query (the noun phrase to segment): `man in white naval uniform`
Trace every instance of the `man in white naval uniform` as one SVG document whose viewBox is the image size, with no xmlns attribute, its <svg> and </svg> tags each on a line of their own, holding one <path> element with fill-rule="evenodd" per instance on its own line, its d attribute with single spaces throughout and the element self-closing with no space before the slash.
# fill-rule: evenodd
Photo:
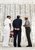
<svg viewBox="0 0 35 50">
<path fill-rule="evenodd" d="M 4 39 L 3 40 L 3 46 L 6 46 L 7 48 L 8 45 L 10 33 L 11 27 L 11 17 L 9 16 L 8 15 L 4 22 L 4 26 L 3 35 Z"/>
</svg>

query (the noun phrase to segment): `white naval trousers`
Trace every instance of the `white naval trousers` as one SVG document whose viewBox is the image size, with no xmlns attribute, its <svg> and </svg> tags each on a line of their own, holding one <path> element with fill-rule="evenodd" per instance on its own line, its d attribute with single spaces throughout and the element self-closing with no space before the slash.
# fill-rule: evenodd
<svg viewBox="0 0 35 50">
<path fill-rule="evenodd" d="M 9 39 L 10 33 L 10 27 L 9 26 L 5 26 L 4 28 L 3 35 L 4 39 L 3 40 L 3 46 L 8 46 Z"/>
</svg>

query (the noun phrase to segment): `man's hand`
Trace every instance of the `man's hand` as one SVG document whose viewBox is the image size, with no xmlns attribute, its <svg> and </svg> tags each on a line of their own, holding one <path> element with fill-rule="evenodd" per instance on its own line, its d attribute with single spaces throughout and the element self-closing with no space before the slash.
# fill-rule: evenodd
<svg viewBox="0 0 35 50">
<path fill-rule="evenodd" d="M 27 25 L 22 25 L 25 27 Z"/>
<path fill-rule="evenodd" d="M 13 35 L 13 31 L 9 31 L 11 32 L 9 33 Z"/>
</svg>

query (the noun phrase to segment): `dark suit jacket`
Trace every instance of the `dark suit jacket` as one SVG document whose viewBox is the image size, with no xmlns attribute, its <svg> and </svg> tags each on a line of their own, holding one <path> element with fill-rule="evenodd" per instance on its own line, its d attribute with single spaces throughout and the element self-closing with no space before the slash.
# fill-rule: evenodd
<svg viewBox="0 0 35 50">
<path fill-rule="evenodd" d="M 13 22 L 13 28 L 20 28 L 21 30 L 22 20 L 20 19 L 15 19 Z"/>
</svg>

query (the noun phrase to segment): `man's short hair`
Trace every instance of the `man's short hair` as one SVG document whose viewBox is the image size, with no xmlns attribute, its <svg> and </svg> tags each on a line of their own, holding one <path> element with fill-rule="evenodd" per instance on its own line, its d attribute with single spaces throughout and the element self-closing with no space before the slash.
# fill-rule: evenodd
<svg viewBox="0 0 35 50">
<path fill-rule="evenodd" d="M 17 17 L 18 18 L 20 18 L 19 14 Z"/>
<path fill-rule="evenodd" d="M 25 17 L 25 20 L 28 20 L 28 17 Z"/>
<path fill-rule="evenodd" d="M 7 16 L 8 19 L 10 17 L 11 19 L 11 16 Z"/>
</svg>

